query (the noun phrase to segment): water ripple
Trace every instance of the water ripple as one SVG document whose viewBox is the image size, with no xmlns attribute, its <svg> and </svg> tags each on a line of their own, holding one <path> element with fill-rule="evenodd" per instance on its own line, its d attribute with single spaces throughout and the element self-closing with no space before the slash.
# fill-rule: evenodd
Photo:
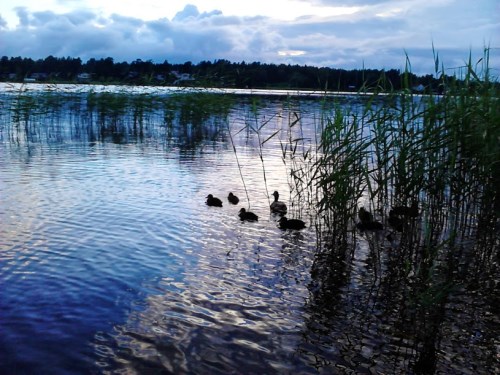
<svg viewBox="0 0 500 375">
<path fill-rule="evenodd" d="M 269 192 L 280 190 L 282 200 L 289 202 L 290 217 L 309 218 L 290 203 L 289 174 L 280 155 L 283 134 L 267 141 L 261 161 L 257 134 L 245 130 L 234 137 L 239 165 L 227 140 L 226 124 L 220 127 L 210 120 L 198 138 L 193 123 L 171 130 L 177 136 L 167 136 L 163 117 L 144 125 L 144 139 L 131 137 L 90 140 L 90 136 L 77 132 L 93 132 L 96 119 L 85 111 L 86 117 L 76 121 L 64 114 L 60 124 L 31 123 L 33 135 L 2 123 L 10 135 L 0 138 L 0 167 L 0 372 L 63 374 L 88 373 L 254 374 L 369 373 L 400 373 L 407 370 L 416 353 L 411 312 L 405 302 L 416 297 L 396 279 L 385 279 L 381 270 L 392 265 L 380 239 L 372 239 L 379 248 L 375 252 L 367 238 L 361 238 L 350 259 L 328 259 L 326 280 L 310 276 L 317 248 L 314 226 L 300 232 L 277 229 L 277 218 L 269 214 Z M 438 366 L 450 374 L 465 369 L 477 358 L 491 364 L 490 352 L 498 354 L 496 331 L 499 322 L 490 305 L 474 290 L 458 290 L 449 296 L 449 312 L 470 325 L 462 326 L 446 314 L 442 328 L 446 334 L 441 340 L 456 356 L 440 353 Z M 287 110 L 283 100 L 266 102 L 264 117 L 275 119 L 263 131 L 266 138 L 282 127 Z M 234 134 L 252 120 L 251 104 L 244 99 L 241 107 L 231 114 Z M 240 222 L 237 211 L 243 206 L 259 215 L 259 222 Z M 205 206 L 205 198 L 210 192 L 224 201 L 223 208 Z M 239 206 L 232 206 L 225 200 L 230 190 L 241 198 Z M 306 137 L 314 140 L 314 129 L 293 129 Z"/>
</svg>

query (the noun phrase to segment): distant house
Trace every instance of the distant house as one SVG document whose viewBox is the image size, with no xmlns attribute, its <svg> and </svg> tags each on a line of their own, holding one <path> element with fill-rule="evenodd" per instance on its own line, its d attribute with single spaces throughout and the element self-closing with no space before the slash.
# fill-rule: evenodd
<svg viewBox="0 0 500 375">
<path fill-rule="evenodd" d="M 35 78 L 31 77 L 25 77 L 23 81 L 23 82 L 28 83 L 32 83 L 38 81 Z"/>
<path fill-rule="evenodd" d="M 44 72 L 36 72 L 31 74 L 30 78 L 33 78 L 38 81 L 42 81 L 46 80 L 49 76 L 49 74 Z"/>
<path fill-rule="evenodd" d="M 413 88 L 411 89 L 415 92 L 420 93 L 424 92 L 425 88 L 425 86 L 421 84 L 420 84 L 416 86 L 411 87 Z"/>
<path fill-rule="evenodd" d="M 176 78 L 176 80 L 172 83 L 175 85 L 184 82 L 190 81 L 194 81 L 194 79 L 190 74 L 186 73 L 181 73 L 177 71 L 172 71 L 171 74 L 173 74 Z"/>
<path fill-rule="evenodd" d="M 91 80 L 92 75 L 89 73 L 79 73 L 76 78 L 78 82 L 87 82 Z"/>
<path fill-rule="evenodd" d="M 139 77 L 139 72 L 135 71 L 131 71 L 127 74 L 127 78 L 130 79 L 135 79 Z"/>
</svg>

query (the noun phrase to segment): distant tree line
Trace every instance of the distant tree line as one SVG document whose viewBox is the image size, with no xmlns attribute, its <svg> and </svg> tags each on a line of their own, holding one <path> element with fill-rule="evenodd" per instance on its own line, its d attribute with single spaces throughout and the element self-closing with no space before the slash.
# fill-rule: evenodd
<svg viewBox="0 0 500 375">
<path fill-rule="evenodd" d="M 443 83 L 443 77 L 436 78 L 432 75 L 418 76 L 414 74 L 394 69 L 384 71 L 375 69 L 349 70 L 321 67 L 278 64 L 280 65 L 255 62 L 250 63 L 242 62 L 236 63 L 225 60 L 203 61 L 197 64 L 188 61 L 182 64 L 172 64 L 167 61 L 160 63 L 138 59 L 132 62 L 116 62 L 110 57 L 98 59 L 92 58 L 85 62 L 78 58 L 65 57 L 59 58 L 51 56 L 36 60 L 29 58 L 3 56 L 0 61 L 0 80 L 18 82 L 28 81 L 65 82 L 77 82 L 154 85 L 178 85 L 243 88 L 284 88 L 324 90 L 356 91 L 364 86 L 370 89 L 395 90 L 411 87 L 418 91 L 439 91 Z"/>
</svg>

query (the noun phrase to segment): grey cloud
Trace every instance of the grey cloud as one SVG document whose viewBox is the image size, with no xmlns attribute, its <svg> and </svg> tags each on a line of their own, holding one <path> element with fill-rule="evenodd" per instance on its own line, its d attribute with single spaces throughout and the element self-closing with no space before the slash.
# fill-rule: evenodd
<svg viewBox="0 0 500 375">
<path fill-rule="evenodd" d="M 136 28 L 141 27 L 146 22 L 137 18 L 129 17 L 120 15 L 115 13 L 110 16 L 110 18 L 113 22 L 117 24 L 124 25 L 125 27 Z"/>
<path fill-rule="evenodd" d="M 183 10 L 177 13 L 174 17 L 172 21 L 177 22 L 182 22 L 188 20 L 195 20 L 205 18 L 222 15 L 222 12 L 219 10 L 214 10 L 210 12 L 206 12 L 200 13 L 197 7 L 191 4 L 187 4 Z"/>
<path fill-rule="evenodd" d="M 193 5 L 189 4 L 187 5 L 186 5 L 184 9 L 176 14 L 173 19 L 173 21 L 179 21 L 177 22 L 183 21 L 190 18 L 196 18 L 199 16 L 199 12 L 197 7 Z"/>
<path fill-rule="evenodd" d="M 40 26 L 48 23 L 58 18 L 56 14 L 54 12 L 50 11 L 42 11 L 40 12 L 36 12 L 32 13 L 32 16 L 29 22 L 30 22 L 30 26 Z"/>
<path fill-rule="evenodd" d="M 17 17 L 19 18 L 20 25 L 25 27 L 29 25 L 29 13 L 26 7 L 16 7 L 15 9 Z"/>
<path fill-rule="evenodd" d="M 442 60 L 445 65 L 454 64 L 468 56 L 469 48 L 472 43 L 473 28 L 489 30 L 493 36 L 499 29 L 498 21 L 483 21 L 484 14 L 477 13 L 479 21 L 471 20 L 468 31 L 459 30 L 448 24 L 436 34 L 431 33 L 433 25 L 422 24 L 424 15 L 415 9 L 410 17 L 370 17 L 368 13 L 358 17 L 336 17 L 328 19 L 305 17 L 293 22 L 277 22 L 264 17 L 226 17 L 218 11 L 200 13 L 195 6 L 186 6 L 172 21 L 165 18 L 149 21 L 114 14 L 107 18 L 89 11 L 78 11 L 58 15 L 50 11 L 32 13 L 24 8 L 17 8 L 20 25 L 14 29 L 3 27 L 0 34 L 3 55 L 43 58 L 49 55 L 79 57 L 85 60 L 91 58 L 111 57 L 118 61 L 132 61 L 136 59 L 182 63 L 186 61 L 198 62 L 203 60 L 226 59 L 233 61 L 258 61 L 268 63 L 302 64 L 350 69 L 370 68 L 404 68 L 406 50 L 412 62 L 416 73 L 433 70 L 432 45 L 434 41 L 438 51 L 443 47 Z M 305 51 L 302 55 L 279 55 L 278 51 Z M 439 14 L 433 14 L 425 18 L 439 26 Z M 457 37 L 467 41 L 463 51 L 456 47 Z M 493 40 L 492 47 L 498 46 L 498 38 Z M 489 42 L 481 39 L 474 43 Z"/>
<path fill-rule="evenodd" d="M 297 37 L 301 35 L 313 34 L 334 35 L 345 36 L 351 39 L 362 39 L 367 37 L 371 38 L 378 35 L 385 35 L 394 33 L 398 30 L 402 30 L 407 24 L 403 19 L 386 19 L 380 18 L 368 19 L 358 22 L 353 22 L 347 18 L 343 19 L 337 18 L 331 20 L 319 21 L 315 19 L 307 20 L 307 19 L 297 22 L 286 23 L 278 26 L 284 35 L 291 37 Z"/>
<path fill-rule="evenodd" d="M 173 28 L 169 20 L 165 18 L 162 18 L 162 19 L 151 21 L 146 22 L 147 27 L 151 29 L 154 32 L 160 34 L 164 34 L 172 32 Z"/>
<path fill-rule="evenodd" d="M 402 0 L 299 0 L 301 1 L 309 3 L 314 5 L 321 6 L 339 7 L 352 6 L 371 6 L 379 4 L 388 3 L 396 3 Z"/>
<path fill-rule="evenodd" d="M 92 20 L 96 20 L 96 16 L 97 15 L 92 12 L 84 10 L 79 10 L 81 11 L 76 11 L 65 14 L 67 18 L 72 24 L 76 26 L 84 24 Z"/>
</svg>

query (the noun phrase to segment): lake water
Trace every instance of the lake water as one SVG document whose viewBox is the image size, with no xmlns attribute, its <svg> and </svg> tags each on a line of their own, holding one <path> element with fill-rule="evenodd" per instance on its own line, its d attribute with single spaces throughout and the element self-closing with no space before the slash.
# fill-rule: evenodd
<svg viewBox="0 0 500 375">
<path fill-rule="evenodd" d="M 418 349 L 408 334 L 416 329 L 396 327 L 400 324 L 411 324 L 392 302 L 401 298 L 396 279 L 380 277 L 380 268 L 367 241 L 360 241 L 352 259 L 332 264 L 332 277 L 326 293 L 310 275 L 319 241 L 314 224 L 316 219 L 305 203 L 290 193 L 293 183 L 289 175 L 291 161 L 282 160 L 282 148 L 290 139 L 302 138 L 298 151 L 315 148 L 321 107 L 317 101 L 268 97 L 260 99 L 257 121 L 253 111 L 254 100 L 246 96 L 236 98 L 226 119 L 215 115 L 198 116 L 191 109 L 182 116 L 182 109 L 172 108 L 170 120 L 153 111 L 136 130 L 132 114 L 98 116 L 97 111 L 76 109 L 67 104 L 20 119 L 5 110 L 13 96 L 2 96 L 3 109 L 0 119 L 0 374 L 260 374 L 411 373 Z M 499 353 L 483 354 L 496 322 L 490 306 L 470 290 L 456 291 L 442 320 L 442 351 L 437 368 L 447 373 L 492 373 Z M 301 217 L 308 227 L 301 231 L 282 231 L 277 226 L 277 217 L 269 214 L 269 196 L 276 189 L 290 208 L 289 217 Z M 259 222 L 241 222 L 236 215 L 242 206 L 259 215 Z M 205 206 L 206 195 L 211 193 L 223 200 L 223 208 Z M 241 198 L 237 207 L 228 203 L 226 197 L 230 190 Z M 288 128 L 297 112 L 301 113 L 300 127 Z M 260 135 L 244 127 L 266 123 Z M 463 301 L 480 306 L 470 311 L 462 306 Z M 475 314 L 487 314 L 487 319 L 475 319 Z M 468 326 L 454 320 L 457 313 Z M 275 133 L 260 150 L 259 144 Z M 235 155 L 229 134 L 233 136 Z"/>
</svg>

